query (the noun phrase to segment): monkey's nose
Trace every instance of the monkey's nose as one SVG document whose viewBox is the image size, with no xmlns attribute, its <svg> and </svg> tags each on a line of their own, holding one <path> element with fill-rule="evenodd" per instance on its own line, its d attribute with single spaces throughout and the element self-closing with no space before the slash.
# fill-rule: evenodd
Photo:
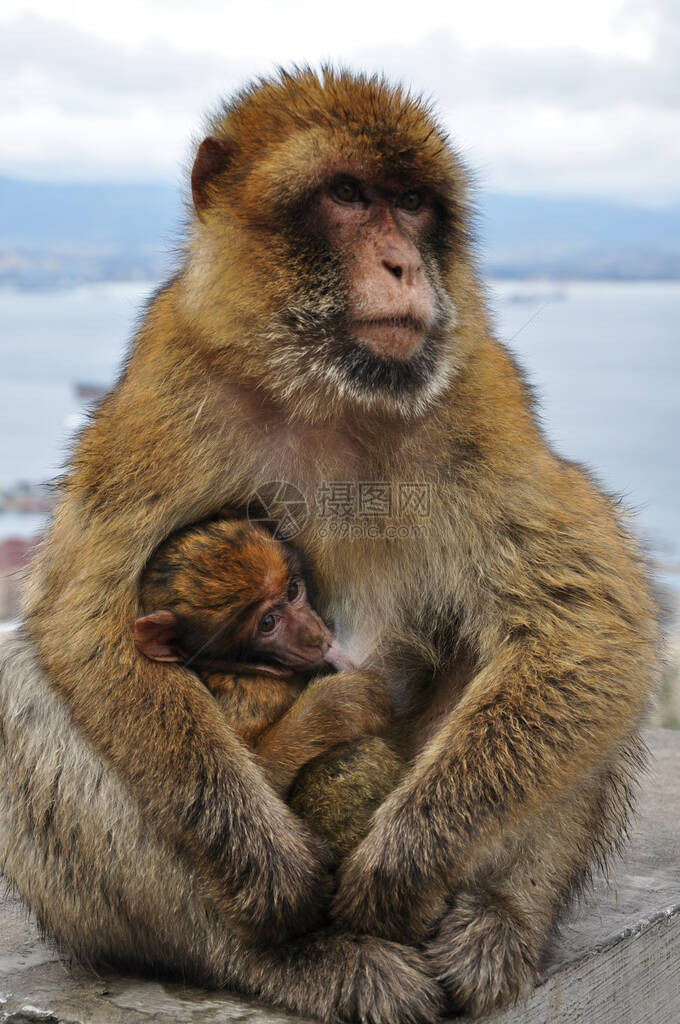
<svg viewBox="0 0 680 1024">
<path fill-rule="evenodd" d="M 389 260 L 383 260 L 383 265 L 393 276 L 399 280 L 403 277 L 404 272 L 403 267 L 399 264 L 390 262 Z"/>
<path fill-rule="evenodd" d="M 320 648 L 324 646 L 329 647 L 331 642 L 320 632 L 318 633 L 308 634 L 305 640 L 306 647 L 307 646 L 315 648 Z"/>
<path fill-rule="evenodd" d="M 389 246 L 382 254 L 382 265 L 389 275 L 404 285 L 409 286 L 415 285 L 419 279 L 419 274 L 423 266 L 417 251 L 411 252 L 406 246 Z"/>
</svg>

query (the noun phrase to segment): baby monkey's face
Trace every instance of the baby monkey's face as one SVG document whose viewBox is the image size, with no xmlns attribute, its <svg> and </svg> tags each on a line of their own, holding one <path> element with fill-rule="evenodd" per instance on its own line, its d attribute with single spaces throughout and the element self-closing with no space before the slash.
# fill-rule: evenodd
<svg viewBox="0 0 680 1024">
<path fill-rule="evenodd" d="M 294 549 L 272 538 L 265 530 L 253 525 L 229 538 L 223 549 L 215 548 L 215 570 L 204 577 L 201 599 L 196 600 L 187 621 L 184 636 L 185 648 L 222 661 L 263 668 L 274 674 L 289 674 L 293 671 L 309 671 L 321 668 L 332 643 L 331 633 L 311 605 L 299 557 Z"/>
<path fill-rule="evenodd" d="M 156 586 L 155 598 L 160 607 L 137 620 L 135 633 L 138 649 L 155 660 L 182 661 L 199 668 L 220 665 L 226 668 L 283 676 L 302 671 L 349 667 L 325 623 L 311 605 L 298 553 L 257 526 L 226 521 L 194 530 L 172 542 L 164 553 L 165 574 L 156 573 L 157 579 L 168 581 L 165 590 Z"/>
<path fill-rule="evenodd" d="M 250 648 L 253 653 L 283 667 L 298 670 L 311 670 L 321 668 L 324 664 L 324 659 L 332 644 L 332 635 L 319 616 L 309 603 L 305 581 L 301 575 L 295 573 L 287 579 L 282 587 L 270 593 L 255 606 L 247 617 L 246 628 L 250 629 Z"/>
</svg>

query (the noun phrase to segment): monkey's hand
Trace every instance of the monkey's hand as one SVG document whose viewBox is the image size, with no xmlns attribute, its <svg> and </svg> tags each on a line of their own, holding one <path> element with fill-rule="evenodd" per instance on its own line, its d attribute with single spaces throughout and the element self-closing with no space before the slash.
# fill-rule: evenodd
<svg viewBox="0 0 680 1024">
<path fill-rule="evenodd" d="M 386 680 L 376 672 L 360 669 L 344 669 L 335 674 L 316 679 L 309 685 L 297 702 L 308 718 L 311 731 L 323 737 L 326 748 L 357 739 L 365 735 L 378 735 L 388 727 L 391 717 L 391 700 Z"/>
<path fill-rule="evenodd" d="M 338 891 L 334 901 L 332 915 L 338 924 L 351 930 L 404 942 L 421 942 L 434 932 L 446 909 L 445 886 L 420 870 L 419 849 L 409 850 L 409 839 L 417 843 L 426 826 L 421 822 L 406 822 L 407 809 L 400 797 L 403 785 L 394 791 L 375 813 L 371 830 L 366 838 L 342 864 L 338 874 Z"/>
<path fill-rule="evenodd" d="M 370 735 L 380 734 L 387 728 L 391 715 L 391 704 L 388 687 L 383 677 L 376 673 L 362 670 L 348 670 L 314 680 L 302 693 L 292 706 L 258 741 L 256 751 L 260 763 L 272 786 L 281 796 L 285 795 L 302 766 L 336 746 Z"/>
</svg>

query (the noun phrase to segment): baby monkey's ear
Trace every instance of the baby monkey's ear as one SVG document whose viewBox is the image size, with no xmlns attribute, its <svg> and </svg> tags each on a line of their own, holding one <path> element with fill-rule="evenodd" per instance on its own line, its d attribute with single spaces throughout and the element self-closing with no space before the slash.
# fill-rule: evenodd
<svg viewBox="0 0 680 1024">
<path fill-rule="evenodd" d="M 136 620 L 134 630 L 135 643 L 138 650 L 150 659 L 162 662 L 175 662 L 180 661 L 180 656 L 174 646 L 178 631 L 178 623 L 177 616 L 170 610 L 160 610 L 141 617 Z"/>
</svg>

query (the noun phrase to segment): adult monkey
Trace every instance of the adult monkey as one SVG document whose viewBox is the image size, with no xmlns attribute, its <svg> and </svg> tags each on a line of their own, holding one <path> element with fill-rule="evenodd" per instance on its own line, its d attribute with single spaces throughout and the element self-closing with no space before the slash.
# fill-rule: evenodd
<svg viewBox="0 0 680 1024">
<path fill-rule="evenodd" d="M 2 797 L 4 870 L 50 930 L 88 957 L 168 967 L 213 983 L 233 985 L 302 1012 L 387 1022 L 433 1016 L 437 999 L 416 953 L 376 937 L 425 944 L 430 969 L 455 1003 L 476 1013 L 518 995 L 533 980 L 560 910 L 625 829 L 633 768 L 639 760 L 638 722 L 656 675 L 657 626 L 643 567 L 613 508 L 578 468 L 553 456 L 535 425 L 525 387 L 507 353 L 490 335 L 468 245 L 465 174 L 422 104 L 376 79 L 303 71 L 249 88 L 228 106 L 198 150 L 192 178 L 195 209 L 181 273 L 153 299 L 121 380 L 79 442 L 51 533 L 31 576 L 25 634 L 8 653 L 2 678 L 6 779 Z M 257 485 L 284 477 L 312 499 L 324 480 L 418 482 L 431 486 L 431 517 L 411 538 L 345 541 L 322 532 L 313 516 L 298 539 L 313 566 L 320 610 L 336 622 L 351 654 L 381 664 L 401 709 L 399 737 L 413 768 L 376 815 L 373 831 L 344 865 L 332 913 L 344 930 L 282 941 L 314 924 L 326 876 L 312 839 L 270 791 L 197 680 L 188 671 L 140 660 L 132 643 L 139 577 L 151 552 L 173 530 L 226 508 L 241 509 Z M 409 506 L 395 525 L 422 522 Z"/>
</svg>

